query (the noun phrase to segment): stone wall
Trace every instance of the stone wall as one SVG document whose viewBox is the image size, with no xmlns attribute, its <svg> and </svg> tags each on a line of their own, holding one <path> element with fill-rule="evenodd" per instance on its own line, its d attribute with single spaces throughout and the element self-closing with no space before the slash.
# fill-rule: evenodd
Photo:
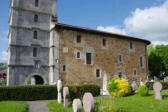
<svg viewBox="0 0 168 112">
<path fill-rule="evenodd" d="M 148 70 L 147 64 L 147 60 L 146 47 L 147 47 L 146 43 L 139 41 L 124 39 L 123 39 L 116 37 L 109 37 L 101 35 L 81 32 L 69 30 L 63 30 L 63 28 L 60 32 L 60 77 L 63 81 L 65 83 L 69 84 L 90 83 L 98 84 L 98 85 L 102 86 L 103 76 L 105 74 L 107 74 L 108 80 L 112 79 L 114 77 L 118 77 L 118 72 L 122 72 L 123 73 L 123 77 L 130 81 L 137 80 L 138 82 L 141 78 L 146 81 Z M 86 62 L 86 52 L 90 52 L 93 53 L 92 59 L 92 65 L 87 65 Z M 140 56 L 142 56 L 144 60 L 144 68 L 140 67 Z M 96 69 L 100 69 L 101 75 L 100 79 L 96 77 Z M 82 38 L 81 43 L 77 43 L 76 40 L 77 35 L 81 35 Z M 102 39 L 105 38 L 107 42 L 107 46 L 105 47 L 102 46 Z M 81 59 L 77 59 L 76 57 L 76 53 L 77 51 L 81 52 Z M 123 55 L 123 62 L 121 65 L 119 62 L 119 55 Z M 130 49 L 130 42 L 134 43 L 133 44 L 133 49 Z M 63 71 L 63 65 L 66 65 L 66 72 Z M 137 74 L 135 77 L 134 73 L 134 70 L 137 70 Z"/>
</svg>

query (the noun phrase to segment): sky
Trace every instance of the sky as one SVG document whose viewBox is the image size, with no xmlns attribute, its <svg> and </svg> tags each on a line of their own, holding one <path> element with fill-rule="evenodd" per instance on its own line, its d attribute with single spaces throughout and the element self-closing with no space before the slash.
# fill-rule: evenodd
<svg viewBox="0 0 168 112">
<path fill-rule="evenodd" d="M 73 25 L 78 26 L 86 27 L 94 29 L 117 33 L 134 36 L 145 39 L 150 40 L 153 44 L 157 45 L 158 44 L 168 44 L 168 0 L 58 0 L 58 10 L 57 8 L 58 16 L 58 22 L 61 23 Z M 9 6 L 10 0 L 0 0 L 0 43 L 0 62 L 6 62 L 7 60 L 8 38 L 7 39 L 9 27 L 8 23 L 9 15 Z"/>
</svg>

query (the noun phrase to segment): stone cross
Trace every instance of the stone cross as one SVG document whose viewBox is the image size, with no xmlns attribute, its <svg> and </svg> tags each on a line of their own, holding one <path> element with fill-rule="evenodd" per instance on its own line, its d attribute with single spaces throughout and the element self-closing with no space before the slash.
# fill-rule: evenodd
<svg viewBox="0 0 168 112">
<path fill-rule="evenodd" d="M 89 112 L 93 111 L 94 107 L 94 99 L 92 94 L 90 93 L 85 93 L 83 97 L 83 105 L 85 112 Z"/>
<path fill-rule="evenodd" d="M 61 94 L 62 84 L 61 80 L 58 80 L 57 85 L 58 96 L 56 97 L 58 97 L 57 100 L 59 104 L 62 103 L 62 95 Z"/>
<path fill-rule="evenodd" d="M 137 92 L 138 87 L 135 81 L 133 81 L 131 85 L 133 91 L 136 92 Z"/>
<path fill-rule="evenodd" d="M 81 100 L 79 99 L 74 99 L 73 102 L 72 106 L 73 104 L 73 112 L 81 112 L 82 106 Z"/>
<path fill-rule="evenodd" d="M 68 87 L 64 87 L 63 90 L 64 103 L 64 107 L 67 108 L 68 108 L 68 102 L 69 92 L 69 88 Z"/>
<path fill-rule="evenodd" d="M 155 82 L 153 86 L 153 88 L 155 92 L 155 99 L 160 100 L 162 100 L 161 89 L 162 91 L 162 84 L 159 82 Z"/>
</svg>

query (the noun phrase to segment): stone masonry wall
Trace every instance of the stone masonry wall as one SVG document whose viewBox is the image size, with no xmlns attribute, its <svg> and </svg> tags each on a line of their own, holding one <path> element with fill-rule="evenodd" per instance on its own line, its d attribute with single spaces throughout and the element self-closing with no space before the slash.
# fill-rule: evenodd
<svg viewBox="0 0 168 112">
<path fill-rule="evenodd" d="M 69 30 L 60 30 L 60 77 L 63 81 L 65 83 L 69 84 L 73 84 L 90 83 L 97 84 L 101 86 L 103 85 L 102 80 L 103 82 L 103 75 L 107 73 L 108 80 L 110 80 L 114 77 L 118 77 L 118 72 L 122 72 L 124 78 L 131 82 L 135 80 L 136 81 L 140 81 L 140 79 L 146 80 L 148 71 L 147 62 L 146 47 L 147 47 L 146 43 L 139 41 L 124 39 L 123 39 L 116 37 L 109 37 L 101 35 L 88 33 Z M 86 52 L 92 52 L 93 54 L 93 64 L 91 65 L 87 65 L 85 61 L 86 61 Z M 142 69 L 140 66 L 140 57 L 141 55 L 144 59 L 144 66 Z M 96 77 L 96 69 L 100 69 L 101 71 L 101 77 L 99 78 Z M 77 43 L 76 40 L 77 35 L 81 35 L 82 39 L 81 43 Z M 102 46 L 102 39 L 105 38 L 107 42 L 107 46 L 105 47 Z M 76 54 L 77 50 L 81 52 L 81 59 L 77 59 Z M 119 55 L 123 55 L 123 62 L 121 65 L 119 62 Z M 129 47 L 130 43 L 130 40 L 133 44 L 133 48 L 132 51 Z M 133 73 L 134 69 L 138 70 L 137 71 L 137 73 L 136 77 Z M 63 65 L 66 65 L 66 72 L 63 71 Z"/>
</svg>

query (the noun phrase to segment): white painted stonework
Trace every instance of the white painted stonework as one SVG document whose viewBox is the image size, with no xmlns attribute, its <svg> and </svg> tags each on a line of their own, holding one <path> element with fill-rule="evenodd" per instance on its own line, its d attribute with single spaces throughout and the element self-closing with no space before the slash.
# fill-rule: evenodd
<svg viewBox="0 0 168 112">
<path fill-rule="evenodd" d="M 106 73 L 103 77 L 103 87 L 102 94 L 105 95 L 109 95 L 107 88 L 108 83 L 108 79 Z"/>
</svg>

